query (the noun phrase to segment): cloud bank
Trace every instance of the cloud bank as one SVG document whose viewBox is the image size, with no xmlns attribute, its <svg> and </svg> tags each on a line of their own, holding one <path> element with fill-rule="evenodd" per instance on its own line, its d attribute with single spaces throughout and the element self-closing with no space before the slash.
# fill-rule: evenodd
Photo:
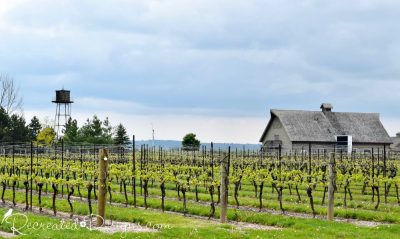
<svg viewBox="0 0 400 239">
<path fill-rule="evenodd" d="M 149 138 L 149 130 L 143 130 L 152 123 L 160 122 L 159 138 L 181 138 L 186 131 L 194 131 L 208 141 L 257 142 L 268 119 L 270 108 L 302 109 L 317 110 L 321 102 L 332 102 L 336 111 L 380 112 L 384 123 L 391 135 L 400 130 L 400 111 L 396 109 L 400 96 L 400 34 L 398 30 L 400 3 L 396 1 L 315 1 L 213 0 L 185 0 L 107 1 L 24 1 L 20 0 L 10 1 L 0 0 L 0 71 L 10 73 L 20 83 L 25 102 L 26 115 L 47 113 L 52 118 L 51 102 L 55 90 L 63 87 L 71 90 L 76 103 L 72 106 L 74 116 L 83 118 L 103 114 L 130 127 L 130 133 L 141 132 L 138 138 Z"/>
</svg>

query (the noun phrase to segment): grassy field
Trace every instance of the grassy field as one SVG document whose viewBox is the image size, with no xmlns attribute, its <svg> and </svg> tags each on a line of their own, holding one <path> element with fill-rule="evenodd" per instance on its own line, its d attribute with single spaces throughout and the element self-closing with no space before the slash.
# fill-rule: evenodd
<svg viewBox="0 0 400 239">
<path fill-rule="evenodd" d="M 219 224 L 218 186 L 220 181 L 219 165 L 215 167 L 202 163 L 198 164 L 182 161 L 182 165 L 173 163 L 176 158 L 170 158 L 168 166 L 164 166 L 165 161 L 137 161 L 135 167 L 143 169 L 132 175 L 132 164 L 128 161 L 110 161 L 107 185 L 111 188 L 112 200 L 107 192 L 107 219 L 120 222 L 135 223 L 147 228 L 158 228 L 153 232 L 115 232 L 111 235 L 79 227 L 74 230 L 38 230 L 23 228 L 21 238 L 216 238 L 396 238 L 400 231 L 400 210 L 398 194 L 399 176 L 390 178 L 378 176 L 373 169 L 373 181 L 362 177 L 365 168 L 369 165 L 367 160 L 343 162 L 337 170 L 354 170 L 352 174 L 342 173 L 338 175 L 337 188 L 335 195 L 335 222 L 324 221 L 327 210 L 327 198 L 323 201 L 325 185 L 322 175 L 325 162 L 317 160 L 312 175 L 288 161 L 282 174 L 275 161 L 269 161 L 260 168 L 255 170 L 252 165 L 257 165 L 258 158 L 245 159 L 244 171 L 232 165 L 230 178 L 228 208 L 228 224 Z M 94 198 L 98 187 L 97 174 L 98 170 L 96 162 L 83 162 L 72 160 L 61 161 L 48 158 L 35 158 L 36 162 L 31 163 L 28 157 L 20 158 L 5 157 L 0 164 L 0 188 L 7 203 L 3 205 L 0 214 L 6 212 L 13 199 L 13 182 L 17 190 L 15 199 L 19 208 L 24 208 L 26 197 L 24 185 L 30 188 L 29 179 L 32 174 L 33 204 L 36 214 L 28 213 L 29 222 L 58 224 L 63 223 L 62 218 L 67 219 L 71 209 L 67 199 L 67 191 L 71 188 L 75 189 L 72 197 L 73 213 L 81 217 L 89 215 L 88 188 L 94 187 L 95 191 L 91 191 L 91 202 L 95 214 L 97 202 Z M 53 191 L 52 186 L 59 190 L 55 202 L 58 213 L 57 217 L 51 216 Z M 242 174 L 238 194 L 239 208 L 234 197 L 235 178 Z M 38 188 L 42 186 L 42 206 L 47 213 L 38 213 Z M 373 198 L 371 185 L 379 185 L 381 190 L 379 207 L 376 207 L 378 199 L 376 194 Z M 306 191 L 311 188 L 317 218 L 313 219 L 309 196 Z M 216 209 L 215 213 L 209 221 L 211 199 L 210 190 L 214 188 L 213 196 Z M 278 184 L 282 185 L 282 198 L 283 214 L 279 203 L 277 189 Z M 165 188 L 165 212 L 161 211 L 162 184 Z M 136 208 L 134 204 L 132 177 L 136 179 Z M 1 223 L 1 230 L 10 232 L 12 228 L 9 223 Z M 259 191 L 263 184 L 262 205 L 260 210 L 260 194 L 255 191 L 255 183 Z M 386 199 L 382 191 L 391 185 Z M 344 194 L 346 181 L 351 194 Z M 16 218 L 15 223 L 24 224 L 23 218 Z M 272 178 L 277 175 L 286 175 L 279 180 Z M 399 162 L 389 162 L 398 169 Z M 149 196 L 143 195 L 147 187 Z M 183 194 L 185 192 L 186 204 L 184 203 Z M 239 159 L 235 163 L 244 162 Z M 299 174 L 303 180 L 297 179 Z M 298 195 L 294 188 L 298 187 Z M 347 206 L 344 205 L 346 195 Z"/>
<path fill-rule="evenodd" d="M 93 231 L 83 228 L 76 230 L 70 230 L 63 232 L 51 230 L 30 230 L 22 231 L 28 235 L 18 237 L 25 238 L 128 238 L 396 238 L 400 231 L 400 225 L 396 224 L 382 225 L 370 228 L 358 226 L 349 223 L 329 222 L 324 220 L 295 218 L 286 216 L 266 214 L 267 213 L 248 212 L 233 210 L 229 210 L 229 218 L 232 219 L 277 227 L 279 230 L 261 230 L 245 229 L 239 228 L 231 224 L 221 224 L 214 221 L 203 220 L 170 213 L 163 213 L 158 210 L 115 206 L 107 206 L 107 211 L 108 217 L 112 217 L 118 221 L 136 222 L 142 225 L 164 227 L 157 232 L 151 233 L 116 233 L 112 235 L 105 234 L 97 231 Z M 30 222 L 47 223 L 59 223 L 60 219 L 42 215 L 27 213 Z M 74 202 L 74 210 L 76 214 L 84 215 L 88 215 L 88 210 L 87 203 L 83 202 Z M 190 205 L 191 213 L 200 215 L 208 213 L 208 208 L 197 205 Z M 70 207 L 65 199 L 58 199 L 57 204 L 58 210 L 68 212 Z M 180 202 L 168 201 L 167 204 L 169 209 L 179 211 Z M 43 207 L 51 209 L 51 196 L 43 196 Z M 18 204 L 23 204 L 24 200 L 24 193 L 17 192 L 16 197 Z M 11 231 L 10 225 L 2 223 L 1 228 L 2 231 Z M 10 192 L 6 192 L 5 198 L 9 201 L 12 196 Z M 0 212 L 3 215 L 8 209 L 2 208 Z M 18 219 L 20 223 L 24 223 L 24 219 Z M 34 200 L 33 204 L 37 206 L 37 200 Z"/>
<path fill-rule="evenodd" d="M 347 208 L 342 206 L 343 194 L 340 189 L 335 195 L 335 216 L 338 217 L 392 223 L 400 223 L 400 208 L 395 197 L 391 194 L 386 204 L 382 202 L 378 210 L 373 209 L 376 203 L 371 201 L 371 196 L 369 192 L 365 195 L 360 194 L 361 188 L 357 185 L 353 185 L 353 200 L 348 200 Z M 209 200 L 210 196 L 206 193 L 204 188 L 199 187 L 199 202 L 195 202 L 195 192 L 187 192 L 186 196 L 188 200 L 187 209 L 189 214 L 204 216 L 208 216 L 209 212 Z M 302 200 L 301 202 L 297 202 L 297 197 L 294 192 L 291 196 L 286 188 L 283 197 L 284 202 L 283 205 L 286 211 L 298 213 L 311 214 L 311 209 L 308 202 L 308 198 L 304 189 L 299 189 Z M 240 208 L 247 209 L 258 210 L 259 203 L 259 199 L 255 198 L 252 185 L 243 184 L 242 189 L 239 194 Z M 183 202 L 178 200 L 174 184 L 167 184 L 166 197 L 166 204 L 165 206 L 167 211 L 183 212 Z M 266 186 L 263 195 L 263 208 L 276 210 L 279 214 L 279 205 L 276 192 L 272 193 L 271 187 Z M 159 198 L 161 194 L 158 182 L 153 185 L 149 184 L 149 193 L 150 197 L 147 200 L 148 207 L 156 209 L 161 209 L 160 199 Z M 321 200 L 323 192 L 318 188 L 313 192 L 316 212 L 320 215 L 326 215 L 326 203 L 321 206 Z M 112 201 L 116 203 L 125 203 L 125 197 L 120 191 L 119 185 L 112 184 Z M 144 208 L 144 200 L 143 195 L 140 195 L 140 188 L 137 184 L 137 205 Z M 229 204 L 234 208 L 235 203 L 232 194 L 232 190 L 230 190 Z M 129 191 L 128 200 L 129 205 L 133 205 L 133 197 Z M 83 201 L 87 196 L 87 190 L 81 190 Z M 48 188 L 48 197 L 53 192 L 50 186 Z M 73 195 L 78 196 L 77 189 Z M 10 193 L 10 189 L 5 192 Z M 36 196 L 33 200 L 37 200 Z M 216 215 L 218 217 L 218 209 Z"/>
</svg>

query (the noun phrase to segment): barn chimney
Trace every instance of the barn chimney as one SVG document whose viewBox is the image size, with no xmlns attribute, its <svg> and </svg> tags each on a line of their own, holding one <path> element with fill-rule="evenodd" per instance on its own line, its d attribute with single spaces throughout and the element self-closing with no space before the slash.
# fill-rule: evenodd
<svg viewBox="0 0 400 239">
<path fill-rule="evenodd" d="M 332 111 L 333 107 L 330 103 L 322 103 L 320 108 L 321 108 L 323 113 L 330 112 Z"/>
</svg>

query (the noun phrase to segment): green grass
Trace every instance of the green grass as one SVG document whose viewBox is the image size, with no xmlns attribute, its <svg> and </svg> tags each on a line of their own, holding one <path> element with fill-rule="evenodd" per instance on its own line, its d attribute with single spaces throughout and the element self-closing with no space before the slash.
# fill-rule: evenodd
<svg viewBox="0 0 400 239">
<path fill-rule="evenodd" d="M 361 186 L 353 184 L 353 201 L 348 200 L 347 208 L 342 207 L 343 195 L 340 190 L 335 195 L 335 216 L 339 217 L 363 220 L 377 221 L 395 223 L 400 223 L 400 208 L 393 196 L 389 197 L 388 203 L 383 203 L 383 196 L 381 196 L 381 203 L 378 210 L 374 210 L 375 203 L 371 202 L 371 195 L 360 195 Z M 283 206 L 286 211 L 311 214 L 311 209 L 304 189 L 299 189 L 302 198 L 302 202 L 297 202 L 297 197 L 293 189 L 293 195 L 289 194 L 288 189 L 284 189 L 283 201 Z M 195 194 L 192 187 L 192 192 L 187 192 L 187 199 L 192 201 L 187 204 L 188 212 L 197 215 L 208 215 L 209 207 L 204 204 L 210 205 L 208 201 L 210 196 L 204 192 L 204 187 L 199 187 L 199 197 L 201 204 L 195 203 Z M 259 206 L 259 200 L 254 197 L 253 186 L 248 184 L 243 184 L 242 189 L 239 194 L 239 201 L 241 206 L 246 206 L 256 208 Z M 166 192 L 166 210 L 183 212 L 182 202 L 177 201 L 177 193 L 174 189 L 175 185 L 169 182 Z M 263 207 L 280 211 L 276 192 L 272 193 L 271 187 L 266 186 L 263 195 Z M 149 190 L 150 198 L 147 199 L 149 208 L 160 208 L 160 199 L 153 197 L 159 197 L 161 193 L 157 183 L 152 186 L 149 182 Z M 321 205 L 322 192 L 318 186 L 317 190 L 313 191 L 315 209 L 318 215 L 326 215 L 326 205 Z M 125 203 L 125 199 L 123 194 L 119 192 L 119 185 L 114 183 L 112 186 L 113 194 L 112 192 L 113 202 L 121 203 Z M 137 185 L 137 204 L 144 207 L 143 196 L 139 194 L 140 190 L 139 185 Z M 131 193 L 132 188 L 128 185 L 128 196 L 129 204 L 133 206 L 133 197 Z M 236 205 L 233 196 L 229 196 L 229 205 Z M 82 195 L 85 199 L 87 194 L 87 189 L 81 189 Z M 76 189 L 74 196 L 79 196 Z M 50 185 L 49 193 L 53 192 Z M 67 190 L 64 186 L 64 196 Z M 11 190 L 7 188 L 7 193 Z M 230 190 L 230 195 L 234 190 Z M 206 209 L 198 209 L 202 207 Z M 62 191 L 60 186 L 59 191 Z"/>
<path fill-rule="evenodd" d="M 115 220 L 122 221 L 138 222 L 142 225 L 168 225 L 168 228 L 164 228 L 156 233 L 128 233 L 125 238 L 295 238 L 299 239 L 304 238 L 396 238 L 400 232 L 400 225 L 396 224 L 381 226 L 374 228 L 365 228 L 346 223 L 330 222 L 322 220 L 312 219 L 301 219 L 278 215 L 271 215 L 263 213 L 249 212 L 234 210 L 229 210 L 228 217 L 236 220 L 281 227 L 283 229 L 275 231 L 241 230 L 233 229 L 228 225 L 185 217 L 181 215 L 160 212 L 155 210 L 149 210 L 111 206 L 107 206 L 108 218 L 111 214 Z M 121 234 L 117 233 L 112 236 L 95 231 L 90 231 L 83 229 L 76 231 L 66 231 L 62 233 L 55 231 L 37 231 L 27 236 L 20 236 L 22 238 L 121 238 Z M 56 218 L 38 215 L 28 214 L 29 220 L 47 223 L 48 222 L 59 222 Z M 191 213 L 200 215 L 208 213 L 208 207 L 195 204 L 188 206 Z M 80 202 L 75 202 L 74 206 L 76 214 L 88 215 L 88 207 L 86 203 Z M 69 207 L 65 199 L 57 199 L 57 208 L 61 211 L 68 211 Z M 167 202 L 168 209 L 179 211 L 181 210 L 181 202 Z M 51 208 L 51 197 L 46 195 L 43 199 L 43 208 Z M 17 192 L 17 202 L 21 204 L 24 202 L 24 193 Z M 11 190 L 7 190 L 6 195 L 6 200 L 11 200 Z M 6 230 L 10 231 L 6 225 L 1 225 L 1 230 Z M 7 209 L 0 209 L 0 215 L 5 213 Z M 159 204 L 159 200 L 155 200 L 148 203 Z M 34 197 L 33 203 L 37 206 L 37 197 Z"/>
<path fill-rule="evenodd" d="M 66 238 L 70 239 L 77 238 L 189 238 L 187 237 L 197 238 L 267 238 L 261 231 L 249 230 L 239 231 L 223 224 L 215 225 L 211 223 L 168 214 L 160 215 L 150 212 L 135 212 L 140 219 L 145 220 L 148 218 L 155 218 L 158 220 L 150 220 L 154 223 L 151 225 L 156 225 L 156 223 L 168 223 L 168 228 L 160 230 L 159 232 L 143 233 L 127 233 L 119 232 L 112 234 L 114 235 L 105 234 L 95 230 L 91 231 L 89 229 L 77 227 L 76 229 L 66 230 L 51 230 L 41 229 L 37 230 L 31 229 L 26 229 L 22 228 L 26 221 L 21 217 L 16 219 L 15 224 L 19 231 L 27 235 L 21 235 L 16 238 Z M 30 213 L 26 213 L 27 216 L 30 223 L 60 225 L 60 220 L 55 218 L 41 215 L 37 215 Z M 0 226 L 1 230 L 11 232 L 9 224 L 4 224 Z M 3 214 L 7 211 L 4 209 L 0 209 L 0 213 Z M 209 237 L 211 231 L 213 236 Z"/>
</svg>

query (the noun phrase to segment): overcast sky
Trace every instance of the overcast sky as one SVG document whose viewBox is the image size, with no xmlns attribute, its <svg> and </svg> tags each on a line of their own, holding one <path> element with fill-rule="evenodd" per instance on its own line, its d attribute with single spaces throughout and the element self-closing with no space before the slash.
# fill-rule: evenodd
<svg viewBox="0 0 400 239">
<path fill-rule="evenodd" d="M 201 141 L 257 143 L 268 121 L 270 108 L 319 110 L 320 102 L 331 102 L 335 111 L 378 112 L 390 135 L 400 131 L 400 1 L 370 0 L 348 1 L 326 1 L 208 0 L 76 1 L 50 0 L 18 1 L 0 0 L 0 72 L 12 75 L 20 86 L 20 92 L 24 98 L 24 114 L 28 121 L 35 114 L 41 119 L 54 117 L 55 106 L 50 103 L 55 90 L 63 87 L 72 91 L 74 102 L 71 114 L 81 122 L 95 114 L 103 118 L 108 115 L 113 126 L 122 122 L 138 139 L 150 139 L 153 123 L 156 139 L 181 139 L 185 133 L 194 132 Z"/>
</svg>

